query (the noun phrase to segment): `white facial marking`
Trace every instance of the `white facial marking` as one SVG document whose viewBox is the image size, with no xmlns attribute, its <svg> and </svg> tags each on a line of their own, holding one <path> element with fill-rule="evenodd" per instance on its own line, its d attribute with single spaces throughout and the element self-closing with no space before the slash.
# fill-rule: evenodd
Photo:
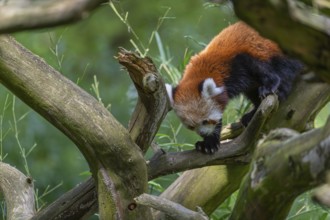
<svg viewBox="0 0 330 220">
<path fill-rule="evenodd" d="M 219 87 L 217 87 L 215 81 L 211 78 L 207 78 L 205 81 L 204 79 L 202 91 L 201 93 L 204 98 L 208 98 L 216 96 L 224 92 L 224 87 L 223 86 Z"/>
<path fill-rule="evenodd" d="M 213 133 L 215 128 L 215 125 L 211 124 L 207 125 L 200 125 L 196 130 L 197 133 L 202 136 L 209 135 Z"/>
<path fill-rule="evenodd" d="M 209 119 L 213 120 L 218 121 L 222 118 L 222 113 L 221 111 L 217 109 L 213 109 L 210 114 L 209 117 Z"/>
<path fill-rule="evenodd" d="M 217 125 L 213 123 L 205 124 L 201 123 L 196 129 L 196 131 L 199 135 L 203 136 L 207 135 L 211 135 L 213 133 L 216 126 Z M 222 113 L 220 110 L 216 109 L 212 109 L 209 113 L 209 115 L 207 121 L 212 121 L 218 123 L 222 118 Z"/>
<path fill-rule="evenodd" d="M 171 85 L 169 84 L 165 84 L 167 93 L 170 101 L 171 106 L 173 106 L 174 101 L 173 98 L 173 89 Z"/>
</svg>

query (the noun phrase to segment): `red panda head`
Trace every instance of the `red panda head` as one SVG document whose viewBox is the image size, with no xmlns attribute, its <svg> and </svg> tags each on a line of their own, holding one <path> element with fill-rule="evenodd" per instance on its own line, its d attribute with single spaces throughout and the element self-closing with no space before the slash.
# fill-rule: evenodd
<svg viewBox="0 0 330 220">
<path fill-rule="evenodd" d="M 195 131 L 200 135 L 204 137 L 210 135 L 214 132 L 216 125 L 221 121 L 222 117 L 223 110 L 227 102 L 226 94 L 225 90 L 223 86 L 218 87 L 215 82 L 212 78 L 208 78 L 197 84 L 191 83 L 181 83 L 175 88 L 168 84 L 166 84 L 166 87 L 170 102 L 173 109 L 184 125 L 188 128 Z M 193 91 L 199 91 L 197 93 Z"/>
</svg>

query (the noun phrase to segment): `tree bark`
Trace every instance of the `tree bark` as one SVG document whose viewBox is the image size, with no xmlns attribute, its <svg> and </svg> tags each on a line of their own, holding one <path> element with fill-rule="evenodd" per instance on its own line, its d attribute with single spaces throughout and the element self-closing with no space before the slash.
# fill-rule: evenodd
<svg viewBox="0 0 330 220">
<path fill-rule="evenodd" d="M 283 50 L 298 58 L 314 70 L 317 75 L 329 83 L 330 81 L 330 52 L 330 32 L 329 34 L 330 26 L 329 17 L 315 12 L 315 9 L 307 6 L 307 5 L 300 8 L 296 5 L 289 4 L 297 2 L 291 0 L 287 1 L 281 0 L 277 1 L 269 0 L 252 0 L 248 1 L 244 0 L 233 0 L 235 14 L 254 28 L 260 33 L 266 37 L 273 40 L 278 43 Z M 302 17 L 307 18 L 312 21 L 318 19 L 316 16 L 322 16 L 322 21 L 318 22 L 314 22 L 322 27 L 317 27 L 311 23 L 304 22 L 295 15 L 296 12 L 302 13 Z M 302 5 L 301 1 L 298 5 Z"/>
<path fill-rule="evenodd" d="M 241 187 L 230 219 L 236 220 L 241 219 L 247 220 L 251 219 L 285 219 L 295 198 L 302 193 L 322 184 L 326 178 L 327 171 L 330 167 L 330 116 L 327 124 L 322 128 L 318 129 L 314 129 L 301 135 L 295 135 L 287 140 L 281 138 L 282 134 L 275 136 L 275 140 L 270 139 L 262 143 L 258 148 L 251 164 L 250 170 Z M 274 137 L 276 130 L 271 133 Z"/>
<path fill-rule="evenodd" d="M 98 211 L 97 198 L 97 194 L 95 186 L 95 182 L 93 178 L 89 178 L 87 181 L 77 186 L 64 194 L 54 202 L 49 205 L 37 213 L 31 220 L 46 220 L 59 219 L 63 220 L 72 219 L 86 219 Z"/>
<path fill-rule="evenodd" d="M 25 49 L 10 37 L 2 36 L 0 40 L 0 77 L 2 84 L 15 94 L 71 139 L 78 147 L 88 162 L 97 184 L 100 216 L 110 219 L 131 218 L 136 219 L 148 217 L 148 209 L 140 206 L 133 210 L 128 209 L 134 198 L 147 190 L 147 167 L 140 149 L 135 145 L 126 129 L 95 99 L 49 66 L 38 57 Z"/>
<path fill-rule="evenodd" d="M 166 93 L 162 80 L 153 63 L 149 58 L 143 58 L 134 53 L 121 49 L 117 58 L 127 69 L 137 88 L 138 89 L 140 98 L 133 114 L 129 127 L 130 133 L 134 141 L 145 151 L 149 146 L 153 140 L 150 136 L 154 137 L 158 129 L 160 122 L 165 116 L 168 110 L 168 106 Z M 52 204 L 45 210 L 37 214 L 36 219 L 55 219 L 59 217 L 62 219 L 64 215 L 66 219 L 76 218 L 77 215 L 86 216 L 96 210 L 97 206 L 96 190 L 95 186 L 92 180 L 88 180 L 64 195 Z M 79 209 L 81 203 L 84 203 L 85 198 L 90 198 L 89 202 L 84 206 L 84 210 Z M 81 195 L 74 192 L 80 192 L 85 196 L 81 199 Z M 48 218 L 51 213 L 52 218 Z M 68 202 L 67 198 L 71 198 Z M 60 205 L 64 203 L 64 207 Z M 54 209 L 58 211 L 53 212 Z M 132 203 L 130 205 L 135 206 Z"/>
<path fill-rule="evenodd" d="M 189 209 L 193 209 L 199 205 L 207 214 L 211 214 L 226 198 L 239 188 L 242 179 L 248 170 L 248 166 L 240 165 L 230 166 L 211 167 L 194 170 L 190 170 L 185 172 L 169 187 L 161 194 L 162 197 L 181 204 Z M 295 84 L 293 89 L 288 99 L 280 104 L 277 110 L 270 117 L 261 129 L 261 134 L 266 134 L 272 129 L 279 127 L 285 127 L 294 129 L 298 131 L 304 131 L 308 122 L 313 119 L 317 113 L 324 105 L 330 101 L 330 87 L 327 83 L 317 82 L 309 82 L 299 79 Z M 205 193 L 205 186 L 207 186 L 209 192 Z M 215 178 L 220 182 L 214 183 Z M 253 138 L 259 139 L 260 135 Z M 254 134 L 249 134 L 253 136 Z"/>
<path fill-rule="evenodd" d="M 19 4 L 22 2 L 12 1 L 8 1 L 8 4 L 0 5 L 0 33 L 11 33 L 24 30 L 37 29 L 56 26 L 71 23 L 88 17 L 91 11 L 103 3 L 108 1 L 104 0 L 58 0 L 54 1 L 53 0 L 40 2 L 41 1 L 27 1 L 23 4 Z M 10 4 L 14 2 L 17 4 Z"/>
<path fill-rule="evenodd" d="M 29 177 L 27 177 L 22 173 L 15 168 L 7 164 L 0 162 L 0 192 L 2 191 L 4 195 L 6 203 L 7 215 L 7 220 L 24 220 L 31 219 L 35 213 L 35 205 L 33 179 Z"/>
</svg>

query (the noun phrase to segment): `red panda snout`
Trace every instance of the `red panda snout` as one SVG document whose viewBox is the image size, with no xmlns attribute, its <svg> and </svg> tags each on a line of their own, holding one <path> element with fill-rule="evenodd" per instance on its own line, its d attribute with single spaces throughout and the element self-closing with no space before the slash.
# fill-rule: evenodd
<svg viewBox="0 0 330 220">
<path fill-rule="evenodd" d="M 221 95 L 224 91 L 224 87 L 217 86 L 212 78 L 207 78 L 196 86 L 199 91 L 199 97 L 194 96 L 190 93 L 182 93 L 188 89 L 185 89 L 180 86 L 176 88 L 172 88 L 172 86 L 167 84 L 166 87 L 171 105 L 176 114 L 184 125 L 189 129 L 194 131 L 198 134 L 203 137 L 210 135 L 214 132 L 216 126 L 222 118 L 222 109 L 225 107 L 220 105 L 215 97 Z"/>
<path fill-rule="evenodd" d="M 214 124 L 209 124 L 203 125 L 203 124 L 199 126 L 196 129 L 196 133 L 200 135 L 202 137 L 208 136 L 212 134 L 214 132 L 216 125 Z"/>
</svg>

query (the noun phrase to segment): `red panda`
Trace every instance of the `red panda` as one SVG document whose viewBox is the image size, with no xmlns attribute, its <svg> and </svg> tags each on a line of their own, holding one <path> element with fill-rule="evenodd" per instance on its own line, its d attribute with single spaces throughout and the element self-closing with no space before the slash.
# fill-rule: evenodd
<svg viewBox="0 0 330 220">
<path fill-rule="evenodd" d="M 222 125 L 222 114 L 227 104 L 228 100 L 242 93 L 253 103 L 254 109 L 250 112 L 244 115 L 241 120 L 242 124 L 246 126 L 256 111 L 261 102 L 261 99 L 269 94 L 276 93 L 280 102 L 287 97 L 291 89 L 293 81 L 298 72 L 302 69 L 302 64 L 296 60 L 290 59 L 283 54 L 276 43 L 262 37 L 254 30 L 246 24 L 242 22 L 238 22 L 221 31 L 200 53 L 192 57 L 185 69 L 183 76 L 178 85 L 174 88 L 170 85 L 166 84 L 167 91 L 172 108 L 185 126 L 190 129 L 198 133 L 204 139 L 195 144 L 196 149 L 204 153 L 213 154 L 220 146 L 220 133 Z"/>
</svg>

